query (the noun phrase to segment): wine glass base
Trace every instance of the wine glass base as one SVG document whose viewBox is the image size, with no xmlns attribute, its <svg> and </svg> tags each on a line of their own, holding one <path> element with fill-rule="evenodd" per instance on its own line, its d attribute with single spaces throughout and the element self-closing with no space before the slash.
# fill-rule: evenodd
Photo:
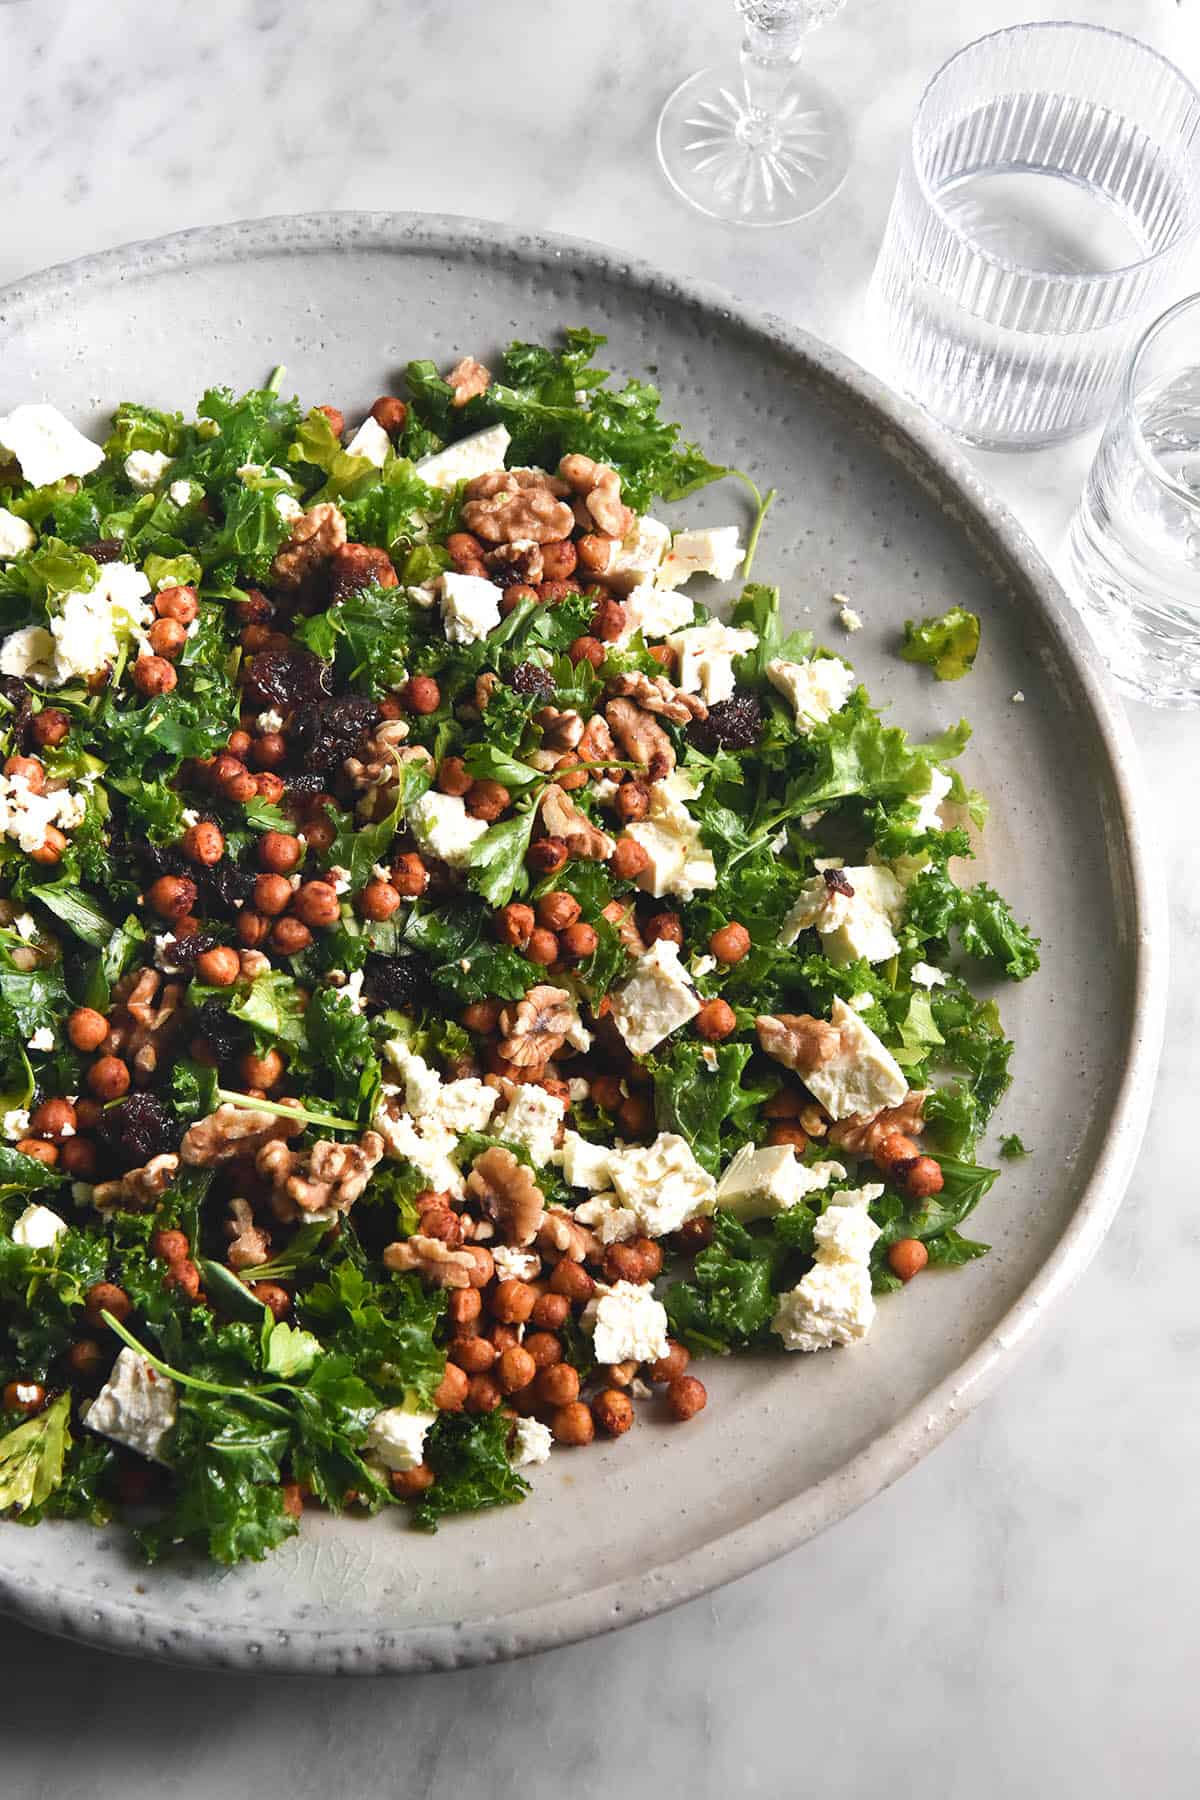
<svg viewBox="0 0 1200 1800">
<path fill-rule="evenodd" d="M 832 200 L 842 187 L 850 164 L 850 128 L 842 107 L 824 88 L 801 71 L 794 72 L 781 91 L 779 112 L 772 118 L 748 105 L 741 69 L 704 69 L 683 82 L 666 101 L 658 122 L 657 149 L 662 170 L 677 193 L 700 212 L 728 223 L 761 228 L 784 226 L 811 215 Z"/>
</svg>

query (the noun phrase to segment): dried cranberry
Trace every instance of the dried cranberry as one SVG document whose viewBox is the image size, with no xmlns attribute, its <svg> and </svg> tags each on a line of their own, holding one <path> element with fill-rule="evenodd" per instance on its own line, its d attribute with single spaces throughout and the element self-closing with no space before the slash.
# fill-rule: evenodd
<svg viewBox="0 0 1200 1800">
<path fill-rule="evenodd" d="M 524 695 L 547 696 L 553 694 L 555 687 L 554 680 L 547 670 L 534 663 L 525 662 L 518 665 L 513 672 L 511 682 L 513 690 Z"/>
<path fill-rule="evenodd" d="M 174 1150 L 181 1134 L 162 1102 L 149 1093 L 141 1092 L 132 1095 L 118 1106 L 104 1111 L 100 1128 L 104 1140 L 119 1160 L 128 1168 L 141 1167 L 153 1157 Z"/>
<path fill-rule="evenodd" d="M 749 749 L 758 743 L 762 732 L 763 716 L 760 702 L 755 695 L 740 692 L 709 707 L 706 719 L 693 721 L 688 730 L 688 738 L 696 747 L 709 752 L 722 748 L 733 750 Z"/>
<path fill-rule="evenodd" d="M 363 991 L 370 1001 L 385 1007 L 407 1005 L 420 998 L 427 1000 L 429 995 L 430 971 L 429 959 L 421 953 L 392 956 L 371 952 L 365 960 Z"/>
<path fill-rule="evenodd" d="M 829 868 L 822 871 L 823 879 L 829 893 L 836 892 L 850 898 L 854 897 L 855 891 L 846 876 L 840 868 Z"/>
<path fill-rule="evenodd" d="M 121 560 L 124 547 L 123 539 L 118 538 L 97 540 L 81 546 L 82 552 L 88 555 L 99 564 L 108 564 Z"/>
<path fill-rule="evenodd" d="M 326 791 L 327 784 L 326 777 L 320 773 L 284 774 L 289 799 L 298 800 L 308 800 Z"/>
<path fill-rule="evenodd" d="M 300 645 L 287 649 L 265 650 L 255 655 L 249 664 L 244 682 L 244 701 L 249 708 L 281 708 L 285 710 L 316 705 L 331 695 L 331 668 L 312 652 Z"/>
<path fill-rule="evenodd" d="M 12 715 L 5 715 L 4 723 L 10 725 L 16 739 L 22 739 L 32 716 L 32 702 L 30 693 L 24 682 L 14 676 L 0 676 L 0 697 L 12 710 Z"/>
<path fill-rule="evenodd" d="M 227 917 L 235 915 L 252 897 L 255 880 L 254 872 L 242 868 L 229 858 L 224 858 L 215 865 L 199 868 L 189 865 L 189 870 L 198 887 L 200 909 L 205 913 L 214 913 Z"/>
<path fill-rule="evenodd" d="M 196 1013 L 195 1022 L 197 1030 L 222 1065 L 228 1064 L 250 1046 L 252 1034 L 245 1022 L 234 1017 L 220 1000 L 213 998 L 205 1002 Z"/>
<path fill-rule="evenodd" d="M 193 973 L 196 959 L 206 951 L 217 946 L 221 940 L 215 934 L 207 932 L 196 932 L 173 940 L 170 952 L 170 959 L 183 973 L 189 976 Z"/>
<path fill-rule="evenodd" d="M 365 697 L 351 695 L 326 701 L 297 715 L 293 721 L 289 741 L 289 751 L 307 770 L 338 771 L 359 746 L 363 737 L 377 726 L 381 717 L 377 703 Z"/>
</svg>

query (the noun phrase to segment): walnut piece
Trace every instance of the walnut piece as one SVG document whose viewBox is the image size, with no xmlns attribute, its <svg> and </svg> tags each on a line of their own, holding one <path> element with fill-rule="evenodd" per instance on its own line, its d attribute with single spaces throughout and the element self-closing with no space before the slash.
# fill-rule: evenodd
<svg viewBox="0 0 1200 1800">
<path fill-rule="evenodd" d="M 363 1192 L 384 1151 L 384 1139 L 376 1131 L 367 1131 L 359 1144 L 344 1144 L 322 1139 L 304 1154 L 290 1150 L 280 1141 L 266 1143 L 256 1156 L 256 1171 L 272 1184 L 272 1211 L 283 1220 L 317 1214 L 346 1214 Z"/>
<path fill-rule="evenodd" d="M 145 968 L 123 978 L 114 989 L 115 1005 L 110 1014 L 109 1032 L 104 1045 L 106 1053 L 118 1055 L 131 1064 L 138 1086 L 150 1081 L 182 1021 L 181 1007 L 184 989 L 180 982 L 163 983 L 163 977 L 155 969 Z"/>
<path fill-rule="evenodd" d="M 539 1250 L 549 1254 L 555 1254 L 573 1262 L 598 1261 L 601 1255 L 600 1245 L 593 1232 L 575 1220 L 565 1208 L 555 1206 L 546 1209 L 537 1234 L 536 1242 Z"/>
<path fill-rule="evenodd" d="M 267 1231 L 254 1224 L 253 1211 L 249 1201 L 243 1198 L 234 1198 L 229 1205 L 230 1219 L 225 1228 L 231 1239 L 227 1253 L 227 1265 L 236 1272 L 263 1265 L 270 1260 L 271 1240 Z"/>
<path fill-rule="evenodd" d="M 574 1000 L 568 991 L 549 985 L 539 985 L 529 990 L 514 1011 L 507 1007 L 501 1012 L 499 1022 L 503 1037 L 498 1047 L 500 1055 L 507 1061 L 522 1067 L 544 1064 L 556 1055 L 579 1021 Z"/>
<path fill-rule="evenodd" d="M 535 586 L 544 579 L 544 559 L 540 544 L 530 541 L 520 541 L 500 545 L 486 554 L 484 561 L 488 573 L 500 579 L 503 585 L 520 584 Z"/>
<path fill-rule="evenodd" d="M 665 717 L 673 723 L 683 725 L 692 719 L 705 720 L 708 714 L 707 705 L 696 695 L 686 693 L 672 684 L 665 675 L 653 677 L 641 672 L 617 676 L 610 685 L 610 693 L 616 697 L 630 699 L 648 713 Z"/>
<path fill-rule="evenodd" d="M 384 786 L 395 782 L 397 775 L 397 760 L 409 732 L 409 726 L 404 719 L 385 720 L 376 728 L 363 748 L 362 756 L 347 757 L 343 767 L 357 787 Z"/>
<path fill-rule="evenodd" d="M 827 1136 L 830 1145 L 857 1156 L 872 1156 L 886 1137 L 897 1134 L 912 1138 L 918 1137 L 924 1129 L 924 1105 L 930 1090 L 910 1090 L 904 1101 L 896 1107 L 885 1108 L 873 1115 L 854 1114 L 832 1126 Z"/>
<path fill-rule="evenodd" d="M 115 1208 L 131 1211 L 150 1210 L 172 1182 L 179 1166 L 179 1157 L 173 1153 L 163 1153 L 153 1158 L 144 1166 L 127 1172 L 118 1179 L 98 1184 L 92 1190 L 92 1202 L 101 1211 Z"/>
<path fill-rule="evenodd" d="M 552 782 L 544 790 L 541 801 L 542 822 L 548 835 L 562 839 L 573 856 L 583 860 L 607 861 L 616 847 L 613 838 L 590 822 L 560 786 Z"/>
<path fill-rule="evenodd" d="M 607 722 L 601 714 L 595 714 L 587 722 L 577 747 L 579 761 L 594 764 L 603 764 L 610 761 L 615 764 L 620 758 Z M 601 779 L 610 771 L 598 766 L 590 771 L 592 779 Z M 611 773 L 620 773 L 614 769 Z"/>
<path fill-rule="evenodd" d="M 390 1271 L 399 1273 L 416 1272 L 431 1285 L 455 1289 L 473 1285 L 472 1278 L 477 1266 L 475 1259 L 470 1250 L 452 1248 L 440 1239 L 416 1234 L 403 1241 L 390 1243 L 382 1251 L 382 1261 Z"/>
<path fill-rule="evenodd" d="M 580 714 L 574 710 L 561 711 L 548 705 L 535 714 L 535 723 L 543 730 L 542 745 L 545 750 L 557 752 L 569 752 L 575 750 L 579 745 L 584 733 L 584 722 Z"/>
<path fill-rule="evenodd" d="M 448 384 L 453 390 L 452 407 L 459 408 L 465 406 L 470 400 L 483 394 L 491 382 L 491 372 L 473 357 L 463 357 L 446 378 Z"/>
<path fill-rule="evenodd" d="M 755 1023 L 760 1046 L 766 1054 L 803 1077 L 814 1072 L 839 1054 L 842 1047 L 840 1030 L 829 1022 L 810 1015 L 758 1016 Z"/>
<path fill-rule="evenodd" d="M 475 1158 L 467 1183 L 467 1195 L 477 1202 L 485 1215 L 492 1220 L 502 1242 L 520 1247 L 531 1245 L 537 1235 L 544 1211 L 544 1195 L 534 1180 L 532 1172 L 507 1149 L 494 1145 Z"/>
<path fill-rule="evenodd" d="M 575 521 L 571 508 L 555 493 L 556 484 L 540 470 L 502 470 L 478 477 L 467 486 L 462 516 L 463 527 L 491 546 L 526 541 L 540 544 L 569 538 Z"/>
<path fill-rule="evenodd" d="M 655 718 L 630 699 L 616 698 L 609 701 L 605 708 L 605 717 L 625 758 L 665 774 L 675 767 L 675 751 L 669 736 Z"/>
<path fill-rule="evenodd" d="M 606 904 L 601 914 L 615 929 L 624 948 L 636 957 L 645 953 L 646 946 L 638 925 L 633 904 L 614 899 Z"/>
<path fill-rule="evenodd" d="M 588 529 L 613 538 L 623 539 L 636 525 L 636 514 L 620 500 L 621 478 L 615 470 L 579 453 L 570 453 L 561 458 L 558 473 L 582 503 Z"/>
<path fill-rule="evenodd" d="M 244 1156 L 256 1155 L 263 1145 L 297 1136 L 305 1129 L 305 1121 L 299 1117 L 292 1119 L 269 1112 L 222 1103 L 214 1113 L 190 1126 L 184 1135 L 180 1148 L 180 1158 L 189 1166 L 210 1167 Z"/>
<path fill-rule="evenodd" d="M 329 503 L 319 503 L 295 518 L 287 540 L 277 553 L 271 565 L 271 581 L 279 589 L 296 590 L 321 569 L 337 549 L 347 543 L 346 521 L 339 508 Z"/>
</svg>

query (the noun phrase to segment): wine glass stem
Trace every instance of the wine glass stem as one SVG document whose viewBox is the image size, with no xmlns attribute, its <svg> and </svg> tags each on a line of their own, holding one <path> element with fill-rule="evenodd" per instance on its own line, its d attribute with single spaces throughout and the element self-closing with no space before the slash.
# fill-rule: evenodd
<svg viewBox="0 0 1200 1800">
<path fill-rule="evenodd" d="M 802 27 L 785 25 L 768 31 L 747 21 L 740 52 L 740 61 L 745 98 L 749 116 L 748 127 L 766 130 L 778 118 L 782 96 L 800 56 L 804 32 Z"/>
</svg>

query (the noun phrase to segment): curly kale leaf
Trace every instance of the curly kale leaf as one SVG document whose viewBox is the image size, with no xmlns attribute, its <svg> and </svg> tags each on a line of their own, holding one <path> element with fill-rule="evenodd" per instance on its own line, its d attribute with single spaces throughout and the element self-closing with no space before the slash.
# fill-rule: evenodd
<svg viewBox="0 0 1200 1800">
<path fill-rule="evenodd" d="M 905 661 L 929 665 L 939 681 L 959 680 L 971 671 L 980 644 L 980 622 L 977 616 L 959 606 L 954 606 L 942 615 L 920 621 L 906 620 L 901 656 Z"/>
</svg>

